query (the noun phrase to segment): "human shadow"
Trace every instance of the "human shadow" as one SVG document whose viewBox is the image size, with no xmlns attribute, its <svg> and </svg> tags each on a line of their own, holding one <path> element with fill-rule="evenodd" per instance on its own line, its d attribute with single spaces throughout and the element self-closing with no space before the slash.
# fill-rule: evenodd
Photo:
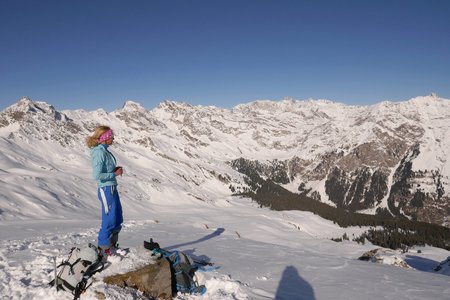
<svg viewBox="0 0 450 300">
<path fill-rule="evenodd" d="M 170 250 L 176 249 L 177 248 L 194 244 L 206 241 L 207 240 L 211 239 L 218 236 L 222 234 L 225 230 L 224 228 L 217 228 L 214 232 L 203 237 L 197 240 L 189 242 L 178 244 L 167 247 L 165 247 L 165 249 Z"/>
<path fill-rule="evenodd" d="M 405 259 L 405 262 L 412 267 L 417 270 L 427 272 L 434 272 L 434 268 L 438 266 L 440 262 L 418 256 L 411 255 L 407 255 Z"/>
<path fill-rule="evenodd" d="M 224 228 L 217 228 L 214 232 L 203 237 L 197 240 L 189 242 L 178 244 L 166 247 L 165 249 L 169 251 L 177 249 L 177 248 L 195 244 L 198 243 L 211 239 L 218 236 L 222 234 L 225 230 Z M 192 249 L 184 250 L 183 252 L 187 254 L 192 258 L 194 259 L 194 263 L 196 263 L 199 265 L 210 265 L 211 260 L 208 256 L 204 255 L 200 255 L 200 256 L 194 254 L 196 249 L 194 248 Z M 218 269 L 218 266 L 214 268 Z"/>
<path fill-rule="evenodd" d="M 275 297 L 276 300 L 315 300 L 314 290 L 310 284 L 299 275 L 297 269 L 292 266 L 287 266 L 283 272 Z"/>
</svg>

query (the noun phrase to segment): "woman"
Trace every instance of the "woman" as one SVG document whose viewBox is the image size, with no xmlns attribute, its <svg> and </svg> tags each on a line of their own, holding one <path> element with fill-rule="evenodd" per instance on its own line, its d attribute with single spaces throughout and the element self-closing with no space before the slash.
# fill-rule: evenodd
<svg viewBox="0 0 450 300">
<path fill-rule="evenodd" d="M 106 126 L 100 126 L 95 129 L 94 135 L 87 137 L 87 145 L 91 150 L 91 154 L 93 173 L 94 178 L 97 180 L 98 188 L 98 197 L 101 203 L 102 209 L 102 222 L 98 237 L 98 245 L 104 252 L 107 256 L 114 255 L 117 250 L 118 237 L 123 221 L 122 207 L 117 189 L 117 177 L 123 174 L 123 167 L 116 167 L 116 160 L 112 153 L 107 149 L 114 142 L 114 134 L 110 127 Z"/>
</svg>

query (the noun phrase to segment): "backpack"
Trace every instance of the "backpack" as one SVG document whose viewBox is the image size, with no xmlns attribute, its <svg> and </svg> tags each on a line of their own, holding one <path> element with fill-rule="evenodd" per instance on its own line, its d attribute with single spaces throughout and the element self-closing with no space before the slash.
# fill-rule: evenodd
<svg viewBox="0 0 450 300">
<path fill-rule="evenodd" d="M 169 260 L 171 267 L 173 281 L 173 285 L 177 292 L 186 293 L 198 293 L 203 294 L 205 291 L 205 286 L 199 286 L 197 282 L 194 279 L 195 272 L 198 268 L 193 265 L 192 259 L 183 252 L 175 250 L 175 251 L 165 254 L 165 257 Z"/>
<path fill-rule="evenodd" d="M 48 283 L 52 286 L 56 286 L 57 290 L 62 290 L 71 292 L 74 296 L 74 299 L 78 299 L 81 293 L 87 289 L 87 282 L 90 277 L 96 273 L 102 271 L 104 268 L 103 257 L 99 248 L 89 243 L 88 247 L 81 249 L 74 247 L 70 250 L 69 257 L 55 268 L 55 279 Z M 58 268 L 62 268 L 56 276 L 56 273 Z"/>
<path fill-rule="evenodd" d="M 176 251 L 170 251 L 160 248 L 158 243 L 153 242 L 151 238 L 149 242 L 144 241 L 144 247 L 149 250 L 151 250 L 153 254 L 161 254 L 169 261 L 172 275 L 172 285 L 173 293 L 175 294 L 178 292 L 185 293 L 200 294 L 204 294 L 206 291 L 206 287 L 203 285 L 199 286 L 197 282 L 194 279 L 195 271 L 199 268 L 194 265 L 194 261 L 187 255 L 184 252 L 175 250 Z"/>
</svg>

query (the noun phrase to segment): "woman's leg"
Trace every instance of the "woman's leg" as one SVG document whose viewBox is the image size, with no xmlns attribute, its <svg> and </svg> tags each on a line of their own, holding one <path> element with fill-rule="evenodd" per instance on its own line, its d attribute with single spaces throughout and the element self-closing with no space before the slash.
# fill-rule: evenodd
<svg viewBox="0 0 450 300">
<path fill-rule="evenodd" d="M 101 227 L 99 231 L 98 240 L 98 244 L 100 248 L 106 249 L 116 244 L 118 240 L 118 235 L 120 231 L 123 220 L 122 213 L 122 209 L 118 192 L 116 186 L 110 186 L 106 187 L 98 188 L 98 196 L 100 201 L 102 205 L 102 223 Z"/>
</svg>

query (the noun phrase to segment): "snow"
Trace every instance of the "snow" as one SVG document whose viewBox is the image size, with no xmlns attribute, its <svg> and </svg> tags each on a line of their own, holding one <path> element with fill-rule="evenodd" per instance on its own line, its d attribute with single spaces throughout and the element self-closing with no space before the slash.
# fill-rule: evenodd
<svg viewBox="0 0 450 300">
<path fill-rule="evenodd" d="M 368 138 L 367 127 L 356 128 L 351 136 L 342 129 L 353 125 L 355 120 L 348 120 L 349 110 L 364 112 L 364 107 L 348 107 L 325 100 L 300 102 L 286 99 L 277 105 L 300 116 L 304 126 L 297 128 L 282 118 L 295 118 L 287 113 L 279 116 L 287 130 L 308 133 L 311 137 L 306 147 L 279 149 L 262 147 L 250 137 L 256 129 L 263 133 L 274 130 L 263 122 L 276 122 L 269 117 L 273 103 L 262 101 L 233 108 L 233 114 L 211 107 L 203 107 L 204 118 L 211 111 L 225 114 L 218 120 L 225 122 L 227 130 L 236 127 L 236 132 L 226 133 L 219 127 L 210 127 L 217 141 L 209 141 L 209 147 L 202 146 L 203 135 L 194 135 L 200 141 L 180 139 L 179 128 L 173 118 L 166 128 L 151 125 L 152 120 L 165 120 L 174 116 L 168 110 L 181 108 L 189 110 L 192 106 L 167 101 L 150 113 L 130 100 L 124 108 L 131 111 L 136 108 L 146 113 L 147 132 L 132 131 L 123 120 L 115 117 L 120 111 L 108 113 L 101 109 L 90 113 L 80 110 L 62 112 L 73 120 L 87 119 L 112 126 L 116 132 L 116 141 L 111 149 L 125 173 L 119 180 L 119 190 L 124 210 L 124 225 L 119 241 L 122 247 L 131 247 L 129 258 L 116 262 L 102 272 L 94 276 L 96 280 L 81 299 L 96 299 L 95 292 L 102 292 L 110 299 L 137 299 L 141 297 L 137 292 L 103 284 L 101 279 L 105 276 L 133 269 L 155 260 L 141 245 L 151 237 L 165 248 L 182 250 L 196 258 L 211 260 L 218 269 L 197 273 L 199 282 L 206 285 L 207 292 L 204 296 L 178 295 L 176 299 L 366 299 L 450 299 L 449 271 L 434 272 L 433 268 L 450 256 L 450 251 L 429 247 L 416 247 L 405 253 L 395 251 L 395 256 L 407 262 L 413 269 L 392 266 L 388 257 L 383 265 L 357 260 L 364 253 L 378 247 L 367 242 L 363 245 L 352 241 L 368 228 L 342 228 L 309 212 L 289 211 L 271 211 L 256 204 L 248 199 L 230 196 L 228 185 L 239 182 L 241 176 L 224 163 L 238 156 L 250 157 L 262 161 L 273 157 L 290 158 L 299 154 L 310 155 L 312 149 L 328 148 L 322 129 L 331 127 L 328 117 L 341 124 L 334 142 L 354 144 Z M 89 150 L 79 140 L 68 147 L 51 140 L 43 140 L 22 132 L 17 122 L 0 129 L 0 299 L 72 299 L 70 294 L 55 291 L 46 284 L 53 278 L 53 258 L 61 262 L 73 246 L 82 247 L 95 242 L 100 223 L 100 207 L 90 169 Z M 239 112 L 259 108 L 260 124 L 250 124 Z M 443 150 L 449 134 L 442 128 L 428 132 L 426 136 L 439 138 Z M 130 142 L 150 136 L 153 146 L 144 146 Z M 379 109 L 394 110 L 401 104 L 387 102 L 379 105 Z M 324 197 L 323 182 L 308 182 L 307 187 L 315 186 Z M 275 140 L 263 134 L 258 142 L 272 145 Z M 229 174 L 230 182 L 224 183 L 216 178 L 215 174 Z M 279 137 L 279 141 L 288 144 L 299 143 L 295 139 Z M 330 240 L 345 235 L 351 239 L 339 243 Z M 422 99 L 413 105 L 425 105 L 430 99 Z M 13 141 L 7 138 L 11 132 L 18 135 Z M 202 118 L 193 112 L 192 118 Z M 193 126 L 189 129 L 207 130 Z"/>
<path fill-rule="evenodd" d="M 364 297 L 368 299 L 392 298 L 403 299 L 447 299 L 449 295 L 448 277 L 431 273 L 426 270 L 410 270 L 358 261 L 356 257 L 375 246 L 369 245 L 363 246 L 351 242 L 337 243 L 331 241 L 325 236 L 341 234 L 344 230 L 309 213 L 299 212 L 275 212 L 257 208 L 244 199 L 230 199 L 230 205 L 219 209 L 203 208 L 179 209 L 159 207 L 144 220 L 130 220 L 130 216 L 125 214 L 126 220 L 121 235 L 121 245 L 131 247 L 130 258 L 117 263 L 95 276 L 98 280 L 81 299 L 95 299 L 94 291 L 100 291 L 115 299 L 127 299 L 131 292 L 102 284 L 100 279 L 110 274 L 129 271 L 153 260 L 142 246 L 143 241 L 152 237 L 166 248 L 183 250 L 195 258 L 211 260 L 220 269 L 207 272 L 197 272 L 200 282 L 207 286 L 206 296 L 179 295 L 178 299 L 357 299 Z M 13 299 L 31 299 L 45 296 L 46 299 L 71 299 L 70 295 L 54 291 L 45 284 L 52 279 L 53 256 L 60 262 L 72 246 L 82 246 L 95 241 L 98 227 L 98 220 L 35 220 L 22 222 L 1 222 L 2 247 L 0 253 L 0 284 L 1 294 Z M 424 247 L 421 254 L 413 254 L 418 259 L 433 261 L 437 266 L 437 258 L 448 255 L 445 250 Z M 300 229 L 295 228 L 288 223 L 295 221 Z"/>
<path fill-rule="evenodd" d="M 125 221 L 120 240 L 121 247 L 131 247 L 130 258 L 113 264 L 110 268 L 94 276 L 97 280 L 81 299 L 95 299 L 95 291 L 104 293 L 111 299 L 129 299 L 130 295 L 140 296 L 135 292 L 105 285 L 100 280 L 105 276 L 134 269 L 154 260 L 142 246 L 143 242 L 151 237 L 169 250 L 177 249 L 182 250 L 195 258 L 211 260 L 219 269 L 206 272 L 197 272 L 200 283 L 206 285 L 207 292 L 205 296 L 178 295 L 177 299 L 378 299 L 449 299 L 448 276 L 433 273 L 431 269 L 448 256 L 449 251 L 428 247 L 420 248 L 422 253 L 396 253 L 407 261 L 414 261 L 421 267 L 412 270 L 386 265 L 380 265 L 356 260 L 364 252 L 377 247 L 369 244 L 361 245 L 349 241 L 338 243 L 331 241 L 330 237 L 339 237 L 346 232 L 350 237 L 361 232 L 361 228 L 341 228 L 308 212 L 285 211 L 277 212 L 259 208 L 246 199 L 238 198 L 220 199 L 220 205 L 189 203 L 182 196 L 174 194 L 159 197 L 158 205 L 154 204 L 144 215 L 125 209 Z M 31 299 L 44 297 L 48 299 L 71 299 L 70 295 L 63 292 L 56 292 L 45 284 L 53 277 L 53 256 L 59 262 L 67 256 L 67 251 L 74 246 L 82 247 L 89 243 L 95 243 L 99 222 L 98 218 L 80 214 L 76 219 L 38 219 L 4 221 L 0 223 L 0 236 L 2 243 L 0 251 L 0 293 L 4 299 Z M 124 204 L 129 200 L 122 190 L 121 195 Z M 35 210 L 32 206 L 24 206 L 22 210 Z M 426 269 L 423 262 L 428 262 Z M 95 201 L 93 192 L 91 198 Z"/>
</svg>

